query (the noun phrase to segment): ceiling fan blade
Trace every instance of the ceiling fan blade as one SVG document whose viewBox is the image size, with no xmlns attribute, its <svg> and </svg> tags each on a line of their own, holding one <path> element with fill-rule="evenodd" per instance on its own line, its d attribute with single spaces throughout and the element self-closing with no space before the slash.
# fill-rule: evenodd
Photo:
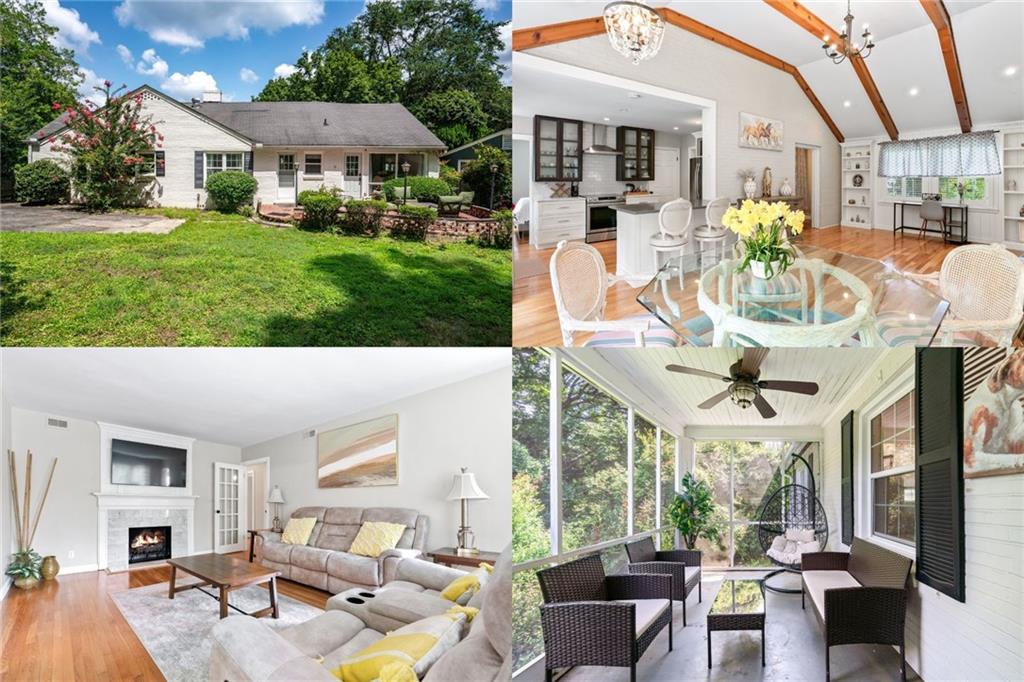
<svg viewBox="0 0 1024 682">
<path fill-rule="evenodd" d="M 700 369 L 688 367 L 680 365 L 671 364 L 666 366 L 666 370 L 674 372 L 724 381 L 731 381 L 731 379 L 716 373 Z"/>
<path fill-rule="evenodd" d="M 741 370 L 751 376 L 757 376 L 761 365 L 771 348 L 762 348 L 746 347 L 743 351 L 741 362 Z"/>
<path fill-rule="evenodd" d="M 818 384 L 814 382 L 779 380 L 767 380 L 758 382 L 758 386 L 764 390 L 773 390 L 797 393 L 808 395 L 817 395 L 819 388 Z"/>
<path fill-rule="evenodd" d="M 753 404 L 757 409 L 763 418 L 768 419 L 775 417 L 777 414 L 773 407 L 771 406 L 763 396 L 759 395 L 754 399 Z"/>
<path fill-rule="evenodd" d="M 697 406 L 700 409 L 710 409 L 726 398 L 730 394 L 728 389 L 706 400 Z"/>
</svg>

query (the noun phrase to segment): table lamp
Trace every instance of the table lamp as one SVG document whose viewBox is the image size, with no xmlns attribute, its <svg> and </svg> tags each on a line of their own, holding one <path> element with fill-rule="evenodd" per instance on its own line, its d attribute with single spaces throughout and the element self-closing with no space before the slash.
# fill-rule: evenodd
<svg viewBox="0 0 1024 682">
<path fill-rule="evenodd" d="M 457 535 L 457 544 L 456 553 L 461 556 L 474 556 L 480 551 L 476 548 L 475 537 L 468 523 L 468 510 L 469 500 L 476 499 L 486 499 L 490 498 L 478 486 L 474 474 L 468 472 L 468 468 L 462 466 L 461 473 L 454 475 L 452 487 L 447 497 L 447 501 L 461 500 L 461 523 Z"/>
<path fill-rule="evenodd" d="M 284 505 L 285 501 L 279 486 L 275 485 L 270 494 L 267 501 L 275 507 L 275 514 L 273 520 L 273 525 L 271 530 L 274 532 L 283 532 L 280 516 L 280 505 Z"/>
</svg>

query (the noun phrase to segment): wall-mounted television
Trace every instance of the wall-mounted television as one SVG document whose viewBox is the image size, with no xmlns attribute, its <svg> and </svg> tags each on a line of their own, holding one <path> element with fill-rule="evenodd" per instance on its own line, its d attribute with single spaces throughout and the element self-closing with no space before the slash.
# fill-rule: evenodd
<svg viewBox="0 0 1024 682">
<path fill-rule="evenodd" d="M 117 485 L 127 485 L 165 487 L 186 487 L 187 473 L 187 449 L 116 439 L 111 440 L 111 483 Z"/>
</svg>

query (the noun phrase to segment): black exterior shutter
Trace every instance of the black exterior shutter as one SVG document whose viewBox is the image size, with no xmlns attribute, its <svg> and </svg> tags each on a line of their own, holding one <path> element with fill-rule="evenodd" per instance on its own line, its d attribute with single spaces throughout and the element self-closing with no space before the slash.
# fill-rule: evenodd
<svg viewBox="0 0 1024 682">
<path fill-rule="evenodd" d="M 204 153 L 196 150 L 194 158 L 194 189 L 202 189 L 204 186 Z"/>
<path fill-rule="evenodd" d="M 851 545 L 854 535 L 854 484 L 853 475 L 854 439 L 853 430 L 854 414 L 852 410 L 843 419 L 841 423 L 841 511 L 842 515 L 841 534 L 842 544 Z"/>
<path fill-rule="evenodd" d="M 165 177 L 165 151 L 155 151 L 155 173 L 156 177 Z"/>
<path fill-rule="evenodd" d="M 243 152 L 243 167 L 245 172 L 251 175 L 253 174 L 252 153 L 250 152 Z"/>
<path fill-rule="evenodd" d="M 963 485 L 963 354 L 960 348 L 918 349 L 916 356 L 916 408 L 917 430 L 916 477 L 916 579 L 961 602 L 965 602 L 964 585 L 964 557 L 965 551 Z"/>
</svg>

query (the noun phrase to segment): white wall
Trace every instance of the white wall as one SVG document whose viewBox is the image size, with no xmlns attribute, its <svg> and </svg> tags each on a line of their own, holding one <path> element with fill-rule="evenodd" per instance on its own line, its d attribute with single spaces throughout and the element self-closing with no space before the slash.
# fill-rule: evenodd
<svg viewBox="0 0 1024 682">
<path fill-rule="evenodd" d="M 908 662 L 925 680 L 1007 680 L 1024 678 L 1024 575 L 1020 572 L 1024 561 L 1024 475 L 965 480 L 966 575 L 966 603 L 961 603 L 926 586 L 915 583 L 908 608 L 906 637 Z M 860 410 L 893 379 L 912 366 L 913 349 L 898 349 L 889 353 L 872 375 L 853 391 L 824 425 L 824 504 L 830 523 L 830 549 L 847 549 L 840 541 L 841 515 L 840 507 L 841 477 L 840 419 L 854 409 L 855 452 L 862 453 Z"/>
<path fill-rule="evenodd" d="M 5 398 L 0 398 L 0 451 L 2 451 L 3 461 L 0 467 L 0 567 L 6 568 L 12 551 L 15 547 L 12 500 L 11 495 L 7 462 L 8 452 L 12 447 L 11 428 L 11 407 Z M 0 582 L 0 597 L 4 595 L 10 584 L 10 578 L 5 574 Z"/>
<path fill-rule="evenodd" d="M 389 414 L 399 415 L 399 486 L 323 489 L 317 487 L 316 437 L 306 438 L 301 431 L 242 449 L 243 460 L 270 457 L 270 484 L 280 486 L 285 499 L 284 518 L 296 507 L 313 505 L 336 506 L 386 506 L 414 508 L 430 517 L 429 547 L 453 545 L 459 521 L 459 503 L 445 501 L 454 474 L 465 465 L 476 475 L 479 486 L 491 499 L 470 502 L 470 522 L 481 549 L 500 551 L 511 541 L 511 368 L 505 368 L 312 427 L 319 432 Z"/>
<path fill-rule="evenodd" d="M 669 25 L 666 30 L 661 53 L 651 61 L 635 66 L 615 52 L 604 35 L 532 49 L 528 53 L 561 62 L 713 100 L 717 102 L 715 169 L 718 196 L 742 197 L 742 179 L 736 176 L 739 169 L 755 169 L 758 181 L 765 166 L 772 167 L 775 191 L 785 177 L 795 179 L 795 143 L 821 146 L 821 225 L 827 226 L 839 224 L 840 189 L 839 176 L 840 159 L 838 142 L 792 76 L 734 51 Z M 740 111 L 782 120 L 784 127 L 784 149 L 778 152 L 738 147 Z"/>
<path fill-rule="evenodd" d="M 241 462 L 241 448 L 237 446 L 219 444 L 196 440 L 192 446 L 193 464 L 193 494 L 199 496 L 195 503 L 194 523 L 195 521 L 194 549 L 196 553 L 213 552 L 214 478 L 214 462 L 237 463 Z"/>
</svg>

